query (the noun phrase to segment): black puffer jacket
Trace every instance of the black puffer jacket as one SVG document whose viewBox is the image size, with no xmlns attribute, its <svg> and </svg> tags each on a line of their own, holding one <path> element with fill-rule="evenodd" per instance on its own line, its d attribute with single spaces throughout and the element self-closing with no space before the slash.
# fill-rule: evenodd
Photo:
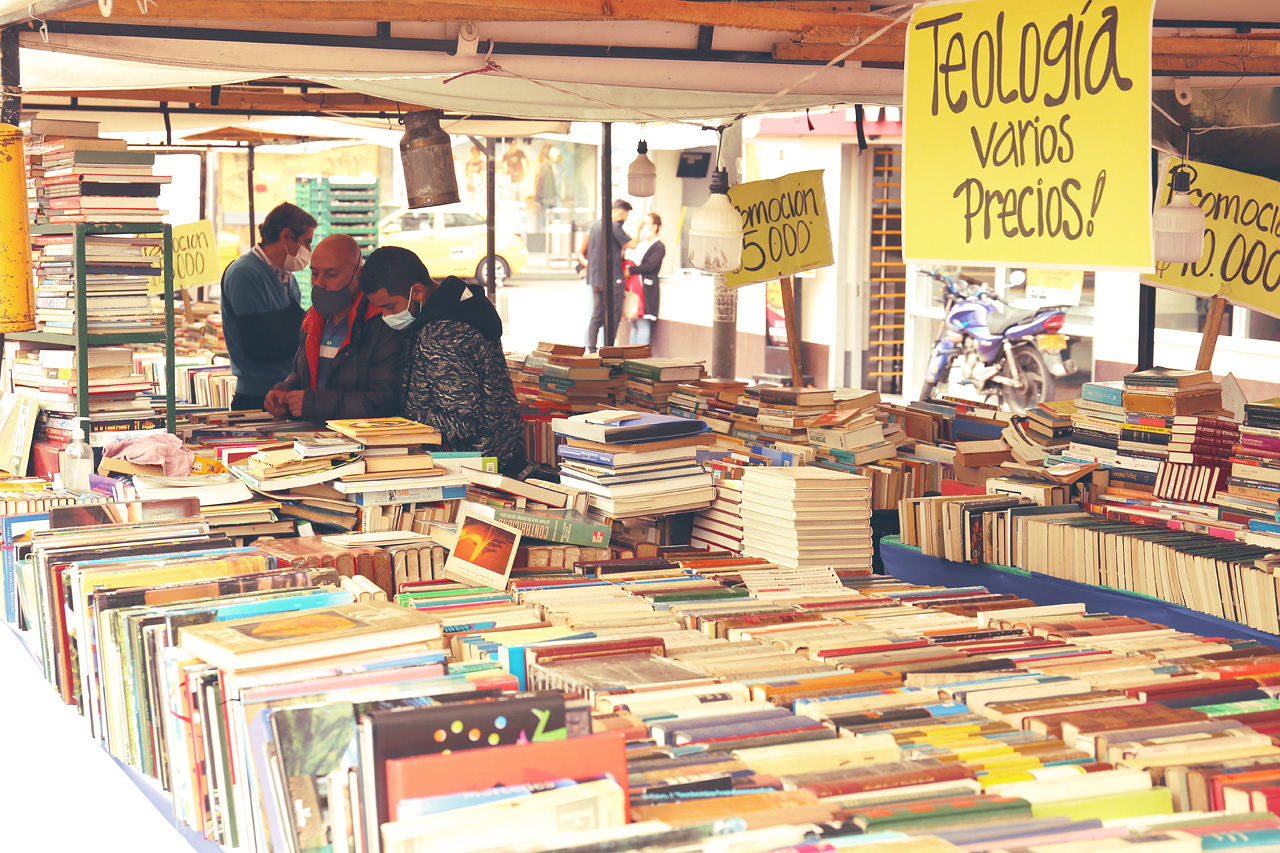
<svg viewBox="0 0 1280 853">
<path fill-rule="evenodd" d="M 501 346 L 502 322 L 481 288 L 464 284 L 460 278 L 451 276 L 443 280 L 425 304 L 420 315 L 406 333 L 402 363 L 403 386 L 401 412 L 403 416 L 438 428 L 446 450 L 457 451 L 479 450 L 486 456 L 497 456 L 499 471 L 508 476 L 522 476 L 527 464 L 522 424 L 513 387 Z"/>
<path fill-rule="evenodd" d="M 401 374 L 401 333 L 393 330 L 383 321 L 381 311 L 368 303 L 367 297 L 362 294 L 349 311 L 349 330 L 347 339 L 334 359 L 325 390 L 315 390 L 315 379 L 325 319 L 313 308 L 309 309 L 303 320 L 292 372 L 275 387 L 289 390 L 304 390 L 301 418 L 322 425 L 326 420 L 382 417 L 395 415 Z"/>
</svg>

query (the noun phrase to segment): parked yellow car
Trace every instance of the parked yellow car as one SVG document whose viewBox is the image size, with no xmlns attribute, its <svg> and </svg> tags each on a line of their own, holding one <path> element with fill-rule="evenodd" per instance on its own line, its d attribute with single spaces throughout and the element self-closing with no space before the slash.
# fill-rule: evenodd
<svg viewBox="0 0 1280 853">
<path fill-rule="evenodd" d="M 438 280 L 449 275 L 475 280 L 483 285 L 487 283 L 486 244 L 486 222 L 483 212 L 467 206 L 455 204 L 440 207 L 415 209 L 401 208 L 382 220 L 379 227 L 379 245 L 407 247 L 421 258 L 433 278 Z M 500 287 L 507 277 L 522 272 L 528 261 L 527 247 L 522 236 L 500 225 L 495 235 L 497 283 Z"/>
</svg>

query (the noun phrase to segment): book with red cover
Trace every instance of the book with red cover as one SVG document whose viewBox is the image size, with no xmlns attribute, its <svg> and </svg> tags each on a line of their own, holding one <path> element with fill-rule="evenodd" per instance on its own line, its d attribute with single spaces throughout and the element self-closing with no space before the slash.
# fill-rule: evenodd
<svg viewBox="0 0 1280 853">
<path fill-rule="evenodd" d="M 512 785 L 551 781 L 564 778 L 583 779 L 609 774 L 622 787 L 625 801 L 629 801 L 626 738 L 624 731 L 608 731 L 565 740 L 519 744 L 441 754 L 420 755 L 386 760 L 384 769 L 387 814 L 395 814 L 399 801 L 466 791 L 479 791 L 502 785 Z"/>
<path fill-rule="evenodd" d="M 567 709 L 564 694 L 554 691 L 539 691 L 467 700 L 464 694 L 457 694 L 461 700 L 429 706 L 374 710 L 360 717 L 361 749 L 365 778 L 372 782 L 379 825 L 391 819 L 384 774 L 386 765 L 392 759 L 473 750 L 489 751 L 493 746 L 562 741 L 585 725 L 589 728 L 589 713 Z"/>
</svg>

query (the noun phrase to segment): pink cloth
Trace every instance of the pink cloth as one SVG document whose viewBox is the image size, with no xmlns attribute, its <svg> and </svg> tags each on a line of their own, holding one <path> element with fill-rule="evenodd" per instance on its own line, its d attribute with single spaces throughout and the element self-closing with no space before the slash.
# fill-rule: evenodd
<svg viewBox="0 0 1280 853">
<path fill-rule="evenodd" d="M 153 465 L 161 465 L 165 476 L 189 476 L 195 453 L 184 448 L 181 440 L 171 433 L 159 433 L 142 439 L 118 442 L 104 448 L 104 456 L 119 458 L 138 464 Z"/>
</svg>

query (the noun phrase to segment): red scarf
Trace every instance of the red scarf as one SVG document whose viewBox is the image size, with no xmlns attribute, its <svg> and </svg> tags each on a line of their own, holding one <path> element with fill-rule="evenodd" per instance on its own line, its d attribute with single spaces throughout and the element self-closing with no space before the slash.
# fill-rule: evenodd
<svg viewBox="0 0 1280 853">
<path fill-rule="evenodd" d="M 312 390 L 316 389 L 321 344 L 325 322 L 324 317 L 311 306 L 304 317 L 302 324 L 305 335 L 306 356 L 310 375 L 310 386 Z M 347 335 L 339 350 L 345 348 L 351 339 L 361 302 L 367 306 L 364 316 L 365 322 L 382 315 L 381 309 L 369 304 L 362 294 L 351 305 L 347 318 L 348 326 Z"/>
</svg>

